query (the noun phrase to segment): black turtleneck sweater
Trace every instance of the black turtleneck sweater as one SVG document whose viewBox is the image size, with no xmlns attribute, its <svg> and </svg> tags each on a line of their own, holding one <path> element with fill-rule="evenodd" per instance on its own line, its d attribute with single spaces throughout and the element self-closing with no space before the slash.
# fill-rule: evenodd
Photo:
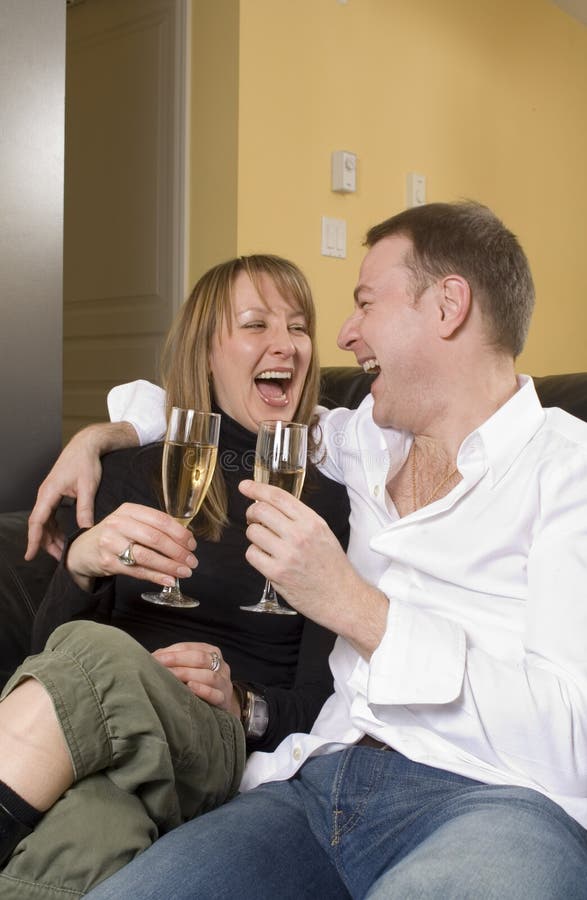
<svg viewBox="0 0 587 900">
<path fill-rule="evenodd" d="M 200 607 L 182 610 L 153 605 L 141 600 L 141 591 L 154 589 L 152 584 L 124 576 L 96 580 L 94 592 L 86 593 L 71 579 L 63 563 L 58 567 L 34 621 L 32 652 L 40 652 L 49 634 L 60 624 L 79 618 L 109 623 L 126 631 L 150 651 L 181 641 L 201 641 L 217 645 L 230 666 L 233 680 L 247 682 L 269 702 L 269 726 L 263 738 L 249 742 L 249 749 L 272 750 L 289 732 L 309 731 L 321 707 L 333 689 L 327 660 L 335 635 L 302 616 L 256 615 L 239 610 L 239 605 L 255 603 L 261 595 L 265 579 L 246 562 L 246 511 L 249 501 L 236 489 L 241 479 L 252 477 L 256 436 L 223 413 L 221 422 L 218 461 L 227 484 L 229 521 L 218 543 L 199 538 L 196 550 L 198 565 L 190 578 L 181 581 L 185 593 L 200 599 Z M 103 458 L 103 476 L 94 507 L 97 522 L 127 501 L 162 508 L 160 482 L 162 447 L 161 443 L 110 453 Z M 349 508 L 346 489 L 312 470 L 306 478 L 302 500 L 324 518 L 346 550 Z"/>
</svg>

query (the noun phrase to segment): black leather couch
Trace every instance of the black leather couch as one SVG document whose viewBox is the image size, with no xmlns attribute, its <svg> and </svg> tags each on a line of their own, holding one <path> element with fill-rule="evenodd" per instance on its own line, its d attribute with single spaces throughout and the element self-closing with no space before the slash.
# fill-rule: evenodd
<svg viewBox="0 0 587 900">
<path fill-rule="evenodd" d="M 47 583 L 56 564 L 46 553 L 40 553 L 32 563 L 24 563 L 28 512 L 0 513 L 0 687 L 28 652 L 30 630 L 35 611 L 41 600 Z M 542 376 L 534 380 L 543 406 L 558 406 L 587 422 L 587 373 Z M 369 391 L 370 379 L 359 368 L 343 367 L 323 368 L 322 396 L 320 401 L 330 408 L 338 406 L 356 407 Z"/>
</svg>

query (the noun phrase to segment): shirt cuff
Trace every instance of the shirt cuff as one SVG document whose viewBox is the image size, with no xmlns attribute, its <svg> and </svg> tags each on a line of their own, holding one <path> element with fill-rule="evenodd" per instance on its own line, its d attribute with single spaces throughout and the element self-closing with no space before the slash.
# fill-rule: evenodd
<svg viewBox="0 0 587 900">
<path fill-rule="evenodd" d="M 386 631 L 381 642 L 371 657 L 368 690 L 368 703 L 377 705 L 443 704 L 453 702 L 460 694 L 464 678 L 466 661 L 466 638 L 464 630 L 457 624 L 434 614 L 414 608 L 400 601 L 390 599 Z"/>
<path fill-rule="evenodd" d="M 144 380 L 137 381 L 117 386 L 110 390 L 107 400 L 109 415 L 112 422 L 128 422 L 135 428 L 141 445 L 148 444 L 163 438 L 166 428 L 165 404 L 166 396 L 164 389 Z"/>
</svg>

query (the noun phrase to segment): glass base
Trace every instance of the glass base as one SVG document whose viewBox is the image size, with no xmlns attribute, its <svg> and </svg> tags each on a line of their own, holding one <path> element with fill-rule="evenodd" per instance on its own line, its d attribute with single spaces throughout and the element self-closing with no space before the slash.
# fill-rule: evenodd
<svg viewBox="0 0 587 900">
<path fill-rule="evenodd" d="M 290 608 L 282 606 L 278 601 L 265 601 L 261 600 L 256 604 L 248 606 L 240 606 L 240 609 L 244 611 L 259 613 L 266 613 L 282 615 L 297 615 L 297 611 Z"/>
<path fill-rule="evenodd" d="M 150 592 L 142 593 L 141 596 L 144 600 L 154 604 L 180 608 L 193 608 L 200 605 L 200 601 L 186 596 L 180 592 L 176 593 L 173 591 L 166 592 L 164 588 L 161 592 Z"/>
<path fill-rule="evenodd" d="M 289 607 L 283 606 L 280 602 L 273 586 L 267 578 L 261 599 L 257 604 L 246 606 L 240 606 L 241 610 L 250 612 L 275 614 L 282 615 L 297 615 L 297 612 Z"/>
</svg>

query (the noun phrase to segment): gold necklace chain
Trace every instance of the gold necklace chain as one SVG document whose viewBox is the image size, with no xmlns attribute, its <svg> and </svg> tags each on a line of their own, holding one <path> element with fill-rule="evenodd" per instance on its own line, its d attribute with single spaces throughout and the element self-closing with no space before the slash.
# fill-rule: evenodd
<svg viewBox="0 0 587 900">
<path fill-rule="evenodd" d="M 412 500 L 414 513 L 418 508 L 418 492 L 417 477 L 416 456 L 417 448 L 416 439 L 414 438 L 412 449 L 412 462 L 411 466 L 412 484 Z M 444 476 L 422 503 L 420 506 L 425 507 L 435 499 L 445 485 L 453 478 L 457 475 L 459 471 L 456 465 L 446 476 Z"/>
</svg>

